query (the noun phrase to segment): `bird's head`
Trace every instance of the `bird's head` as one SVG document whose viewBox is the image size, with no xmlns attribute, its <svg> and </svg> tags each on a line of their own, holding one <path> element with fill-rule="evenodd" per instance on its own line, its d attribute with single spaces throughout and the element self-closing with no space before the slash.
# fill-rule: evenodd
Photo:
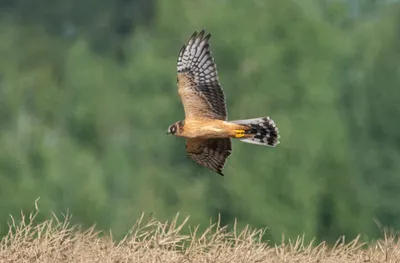
<svg viewBox="0 0 400 263">
<path fill-rule="evenodd" d="M 180 133 L 183 128 L 183 121 L 179 121 L 173 124 L 168 127 L 167 134 L 169 134 L 176 135 Z"/>
</svg>

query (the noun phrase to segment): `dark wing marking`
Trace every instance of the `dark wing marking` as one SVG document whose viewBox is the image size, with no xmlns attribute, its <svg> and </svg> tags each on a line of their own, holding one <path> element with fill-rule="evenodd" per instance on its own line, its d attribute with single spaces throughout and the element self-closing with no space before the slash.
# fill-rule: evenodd
<svg viewBox="0 0 400 263">
<path fill-rule="evenodd" d="M 222 171 L 227 160 L 231 154 L 232 150 L 231 141 L 229 138 L 215 139 L 198 139 L 196 138 L 192 139 L 187 139 L 186 146 L 187 156 L 197 163 L 201 165 L 218 173 L 223 176 Z"/>
<path fill-rule="evenodd" d="M 227 114 L 225 96 L 222 88 L 219 82 L 217 70 L 211 52 L 209 42 L 211 34 L 204 36 L 205 32 L 203 29 L 198 35 L 196 32 L 191 36 L 187 44 L 183 46 L 179 53 L 177 65 L 177 73 L 178 89 L 185 111 L 186 117 L 208 118 L 226 120 Z"/>
</svg>

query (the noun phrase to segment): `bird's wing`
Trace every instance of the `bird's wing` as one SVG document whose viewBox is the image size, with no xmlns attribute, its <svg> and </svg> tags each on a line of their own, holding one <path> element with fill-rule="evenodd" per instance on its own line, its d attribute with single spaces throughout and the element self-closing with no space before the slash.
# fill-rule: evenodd
<svg viewBox="0 0 400 263">
<path fill-rule="evenodd" d="M 219 82 L 216 65 L 211 54 L 209 42 L 211 34 L 204 36 L 205 33 L 203 29 L 198 35 L 196 31 L 190 38 L 187 44 L 183 46 L 179 53 L 177 64 L 177 78 L 178 90 L 181 97 L 185 113 L 187 119 L 194 118 L 207 118 L 223 120 L 227 120 L 227 114 L 225 96 L 222 88 Z"/>
<path fill-rule="evenodd" d="M 188 157 L 192 159 L 197 163 L 220 174 L 220 175 L 224 175 L 222 171 L 226 162 L 232 151 L 231 141 L 229 138 L 205 139 L 201 139 L 193 138 L 191 139 L 187 139 L 186 145 L 186 149 Z"/>
</svg>

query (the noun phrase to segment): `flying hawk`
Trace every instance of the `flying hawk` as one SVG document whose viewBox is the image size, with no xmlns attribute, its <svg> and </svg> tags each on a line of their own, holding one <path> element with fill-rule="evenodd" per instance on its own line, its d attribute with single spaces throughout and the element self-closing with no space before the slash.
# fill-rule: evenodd
<svg viewBox="0 0 400 263">
<path fill-rule="evenodd" d="M 206 35 L 203 29 L 200 33 L 194 32 L 186 44 L 180 50 L 177 63 L 177 81 L 178 91 L 183 104 L 185 115 L 185 119 L 174 123 L 168 129 L 167 133 L 186 138 L 186 149 L 188 157 L 197 163 L 222 175 L 222 171 L 225 164 L 232 151 L 231 138 L 237 138 L 243 142 L 274 147 L 279 143 L 279 131 L 273 120 L 269 116 L 242 120 L 227 121 L 227 113 L 225 97 L 223 90 L 219 82 L 216 65 L 212 56 L 209 42 L 211 34 Z"/>
</svg>

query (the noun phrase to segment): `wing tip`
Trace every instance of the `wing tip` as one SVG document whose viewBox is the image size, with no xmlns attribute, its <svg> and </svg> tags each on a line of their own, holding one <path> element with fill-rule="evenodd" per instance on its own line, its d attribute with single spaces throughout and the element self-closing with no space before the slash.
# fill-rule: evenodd
<svg viewBox="0 0 400 263">
<path fill-rule="evenodd" d="M 197 31 L 194 31 L 192 35 L 189 39 L 190 40 L 196 38 L 197 34 Z"/>
<path fill-rule="evenodd" d="M 182 55 L 186 47 L 185 43 L 184 46 L 183 44 L 179 52 L 179 57 L 178 58 Z"/>
<path fill-rule="evenodd" d="M 202 32 L 202 40 L 206 40 L 207 43 L 210 39 L 212 35 L 209 31 L 205 36 L 206 31 L 204 29 L 200 32 Z"/>
<path fill-rule="evenodd" d="M 211 38 L 212 34 L 210 32 L 206 34 L 206 30 L 204 29 L 202 29 L 199 33 L 197 30 L 195 31 L 194 32 L 189 39 L 188 43 L 191 39 L 192 40 L 199 38 L 202 40 L 207 40 L 207 41 Z"/>
<path fill-rule="evenodd" d="M 210 39 L 212 35 L 213 34 L 209 33 L 203 38 L 208 41 L 209 39 L 210 41 Z"/>
<path fill-rule="evenodd" d="M 205 36 L 206 32 L 203 28 L 198 34 L 198 32 L 197 30 L 193 32 L 193 33 L 185 45 L 183 45 L 180 51 L 180 54 L 184 51 L 186 47 L 191 45 L 191 43 L 193 43 L 198 39 L 200 39 L 200 43 L 201 42 L 205 41 L 207 45 L 206 47 L 209 48 L 209 41 L 212 35 L 213 34 L 209 33 L 206 35 Z"/>
<path fill-rule="evenodd" d="M 211 37 L 211 33 L 207 33 L 207 35 L 204 34 L 206 34 L 206 30 L 205 29 L 201 29 L 200 33 L 196 30 L 192 33 L 191 37 L 188 40 L 181 48 L 178 54 L 177 62 L 177 66 L 178 72 L 182 72 L 185 67 L 185 64 L 190 64 L 191 60 L 191 59 L 187 53 L 186 57 L 186 61 L 184 61 L 185 53 L 186 51 L 192 47 L 192 45 L 202 43 L 202 50 L 206 49 L 206 54 L 210 57 L 212 57 L 212 54 L 211 54 L 209 41 Z"/>
<path fill-rule="evenodd" d="M 204 34 L 205 34 L 205 30 L 203 28 L 198 35 L 198 38 L 203 38 Z"/>
</svg>

